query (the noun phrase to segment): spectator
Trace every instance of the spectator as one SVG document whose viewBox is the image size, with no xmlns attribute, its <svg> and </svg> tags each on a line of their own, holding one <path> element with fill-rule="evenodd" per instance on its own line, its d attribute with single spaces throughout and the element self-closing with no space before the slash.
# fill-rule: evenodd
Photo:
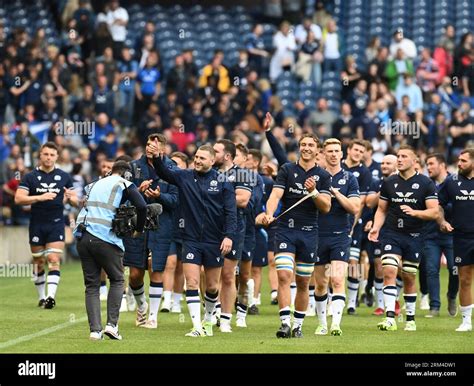
<svg viewBox="0 0 474 386">
<path fill-rule="evenodd" d="M 167 76 L 166 90 L 174 90 L 181 94 L 184 91 L 186 83 L 186 70 L 183 55 L 177 55 L 175 58 L 175 64 L 173 68 L 169 72 Z"/>
<path fill-rule="evenodd" d="M 114 42 L 111 35 L 106 22 L 99 22 L 94 35 L 93 41 L 93 45 L 92 49 L 96 56 L 101 56 L 103 53 L 105 48 L 112 46 Z"/>
<path fill-rule="evenodd" d="M 312 23 L 311 17 L 305 16 L 303 20 L 302 24 L 297 25 L 295 31 L 295 37 L 296 43 L 301 47 L 307 40 L 308 33 L 311 31 L 313 33 L 315 40 L 320 41 L 322 37 L 322 32 L 320 27 L 316 24 Z"/>
<path fill-rule="evenodd" d="M 143 114 L 151 103 L 157 101 L 161 90 L 161 76 L 160 72 L 156 66 L 157 64 L 157 55 L 153 50 L 147 58 L 146 65 L 143 69 L 139 70 L 137 77 L 137 81 L 135 85 L 136 103 L 137 108 L 136 111 L 136 116 L 139 117 Z"/>
<path fill-rule="evenodd" d="M 67 173 L 71 173 L 73 169 L 73 164 L 69 150 L 65 148 L 63 148 L 60 153 L 57 163 L 57 167 Z"/>
<path fill-rule="evenodd" d="M 404 82 L 402 85 L 398 85 L 396 89 L 396 98 L 398 107 L 401 108 L 402 104 L 402 97 L 407 96 L 409 97 L 409 102 L 408 109 L 410 113 L 414 113 L 417 111 L 422 110 L 423 106 L 423 99 L 421 89 L 417 84 L 413 82 L 413 78 L 410 74 L 405 74 L 403 78 L 404 78 Z"/>
<path fill-rule="evenodd" d="M 25 162 L 25 167 L 30 168 L 34 167 L 34 160 L 41 145 L 39 141 L 31 132 L 27 121 L 21 121 L 19 130 L 15 133 L 15 144 L 19 146 L 21 154 Z"/>
<path fill-rule="evenodd" d="M 193 50 L 189 49 L 188 50 L 184 50 L 182 54 L 183 54 L 184 63 L 186 74 L 186 78 L 193 78 L 197 79 L 197 78 L 199 74 L 199 70 L 194 62 L 193 54 Z"/>
<path fill-rule="evenodd" d="M 367 92 L 367 83 L 364 79 L 360 79 L 357 83 L 349 98 L 348 102 L 350 103 L 352 112 L 354 118 L 360 118 L 364 113 L 369 101 L 369 98 Z"/>
<path fill-rule="evenodd" d="M 261 24 L 257 23 L 252 27 L 252 33 L 248 37 L 246 43 L 246 47 L 248 52 L 249 58 L 249 63 L 257 72 L 259 76 L 263 74 L 263 69 L 266 63 L 266 59 L 270 56 L 269 52 L 265 49 L 265 45 L 262 36 L 263 32 L 263 28 Z"/>
<path fill-rule="evenodd" d="M 130 48 L 125 46 L 122 50 L 122 57 L 118 64 L 118 88 L 119 94 L 118 113 L 119 121 L 126 127 L 131 127 L 135 100 L 135 85 L 138 68 L 138 62 L 132 58 Z"/>
<path fill-rule="evenodd" d="M 341 94 L 343 100 L 348 101 L 351 95 L 356 84 L 361 79 L 362 75 L 359 71 L 355 59 L 352 55 L 348 55 L 345 60 L 345 69 L 341 72 L 340 76 L 343 86 Z"/>
<path fill-rule="evenodd" d="M 469 58 L 469 54 L 473 46 L 473 37 L 474 35 L 470 32 L 466 32 L 461 38 L 459 45 L 456 47 L 454 55 L 454 71 L 456 76 L 458 76 L 458 79 L 461 79 L 466 67 L 470 65 L 471 62 Z"/>
<path fill-rule="evenodd" d="M 295 72 L 302 80 L 306 81 L 310 80 L 314 82 L 315 86 L 318 87 L 321 83 L 322 74 L 321 65 L 323 58 L 320 48 L 320 41 L 316 39 L 312 29 L 307 34 L 307 39 L 302 45 L 298 55 L 298 60 L 295 67 Z"/>
<path fill-rule="evenodd" d="M 447 25 L 445 28 L 445 32 L 443 36 L 442 36 L 437 44 L 438 47 L 442 47 L 446 50 L 450 57 L 454 56 L 455 46 L 455 29 L 453 25 Z"/>
<path fill-rule="evenodd" d="M 389 48 L 391 58 L 397 57 L 397 51 L 401 48 L 406 58 L 413 60 L 417 57 L 417 50 L 416 46 L 413 41 L 405 37 L 404 36 L 404 32 L 402 28 L 399 28 L 394 32 L 392 41 Z"/>
<path fill-rule="evenodd" d="M 119 60 L 120 54 L 126 38 L 127 32 L 127 26 L 129 18 L 127 10 L 124 8 L 120 7 L 120 4 L 118 0 L 111 0 L 107 6 L 105 10 L 106 11 L 105 18 L 103 14 L 99 14 L 100 21 L 104 21 L 107 23 L 113 42 L 113 47 L 114 57 Z"/>
<path fill-rule="evenodd" d="M 323 72 L 332 71 L 339 72 L 341 67 L 340 59 L 341 55 L 340 53 L 342 49 L 341 44 L 341 39 L 339 35 L 337 30 L 337 26 L 335 21 L 331 19 L 327 22 L 327 26 L 323 33 L 322 40 L 324 61 L 323 64 Z"/>
<path fill-rule="evenodd" d="M 344 127 L 350 127 L 351 131 L 355 129 L 355 125 L 356 121 L 352 115 L 352 109 L 350 103 L 344 102 L 341 106 L 340 113 L 337 119 L 333 125 L 332 135 L 336 138 L 340 136 L 341 130 Z"/>
<path fill-rule="evenodd" d="M 422 90 L 425 94 L 430 93 L 436 90 L 437 80 L 439 76 L 439 67 L 436 61 L 431 57 L 431 53 L 429 48 L 424 48 L 421 53 L 421 60 L 416 71 L 417 82 L 420 86 Z"/>
<path fill-rule="evenodd" d="M 151 33 L 148 33 L 143 36 L 143 40 L 141 48 L 142 49 L 136 50 L 137 59 L 139 64 L 139 69 L 144 68 L 146 65 L 149 54 L 156 51 L 155 36 L 155 35 Z"/>
<path fill-rule="evenodd" d="M 388 63 L 385 72 L 385 76 L 387 77 L 390 90 L 394 92 L 398 85 L 403 85 L 403 77 L 405 74 L 414 75 L 414 70 L 412 61 L 406 58 L 403 50 L 400 47 L 396 52 L 395 58 Z"/>
<path fill-rule="evenodd" d="M 230 75 L 231 83 L 235 86 L 239 86 L 237 87 L 244 88 L 247 84 L 247 76 L 251 69 L 249 66 L 248 53 L 246 49 L 240 49 L 239 52 L 238 62 L 230 69 Z"/>
<path fill-rule="evenodd" d="M 224 56 L 222 50 L 216 50 L 213 58 L 210 64 L 206 65 L 203 69 L 199 81 L 199 88 L 205 88 L 211 85 L 209 84 L 214 84 L 213 88 L 217 88 L 218 92 L 224 93 L 228 91 L 230 86 L 230 81 L 228 71 L 222 63 Z"/>
<path fill-rule="evenodd" d="M 280 24 L 280 29 L 273 37 L 273 47 L 275 51 L 270 62 L 270 70 L 269 74 L 271 82 L 275 82 L 279 75 L 286 70 L 290 70 L 294 63 L 294 57 L 296 49 L 297 49 L 296 42 L 293 32 L 291 31 L 289 22 L 285 21 Z"/>
<path fill-rule="evenodd" d="M 373 36 L 370 41 L 368 46 L 365 50 L 365 56 L 367 63 L 370 63 L 377 58 L 377 56 L 381 47 L 381 41 L 379 36 Z"/>
<path fill-rule="evenodd" d="M 156 103 L 151 103 L 143 117 L 141 119 L 138 128 L 137 136 L 141 144 L 145 147 L 147 139 L 150 134 L 162 132 L 163 128 L 158 106 Z"/>
<path fill-rule="evenodd" d="M 357 138 L 362 140 L 364 139 L 370 142 L 375 138 L 376 138 L 380 127 L 380 120 L 377 115 L 376 102 L 371 102 L 367 104 L 367 107 L 363 115 L 359 118 L 356 132 L 357 134 Z"/>
<path fill-rule="evenodd" d="M 328 135 L 332 137 L 332 124 L 336 121 L 337 117 L 335 116 L 334 112 L 328 109 L 327 100 L 324 98 L 320 98 L 317 102 L 317 109 L 311 112 L 309 118 L 309 124 L 314 132 L 316 130 L 318 125 L 322 124 L 325 125 L 328 131 Z"/>
<path fill-rule="evenodd" d="M 94 98 L 95 112 L 96 114 L 103 113 L 107 114 L 108 117 L 113 118 L 115 117 L 114 102 L 114 96 L 112 92 L 107 85 L 107 77 L 103 75 L 98 77 L 97 87 L 94 92 Z"/>
<path fill-rule="evenodd" d="M 386 47 L 379 47 L 377 51 L 377 55 L 376 56 L 370 63 L 371 64 L 376 64 L 378 68 L 378 70 L 377 74 L 380 79 L 385 80 L 386 80 L 385 74 L 387 65 L 388 63 L 388 48 Z"/>
</svg>

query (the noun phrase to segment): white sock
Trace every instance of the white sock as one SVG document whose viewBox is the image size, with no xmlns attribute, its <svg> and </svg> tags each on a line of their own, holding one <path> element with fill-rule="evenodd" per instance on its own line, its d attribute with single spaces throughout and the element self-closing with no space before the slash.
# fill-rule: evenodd
<svg viewBox="0 0 474 386">
<path fill-rule="evenodd" d="M 46 298 L 45 289 L 46 285 L 45 284 L 45 271 L 43 271 L 38 273 L 34 281 L 36 289 L 38 293 L 38 296 L 39 300 L 45 299 Z"/>
<path fill-rule="evenodd" d="M 271 300 L 272 300 L 276 299 L 278 294 L 277 291 L 278 290 L 272 290 L 271 293 Z"/>
<path fill-rule="evenodd" d="M 50 297 L 55 298 L 56 293 L 57 289 L 60 279 L 60 271 L 50 271 L 48 272 L 47 285 L 47 292 L 48 292 L 47 296 Z"/>
<path fill-rule="evenodd" d="M 396 287 L 397 291 L 396 300 L 398 300 L 401 292 L 403 288 L 403 281 L 401 277 L 399 276 L 397 276 L 396 279 Z"/>
<path fill-rule="evenodd" d="M 217 292 L 213 294 L 206 291 L 204 299 L 205 299 L 205 312 L 204 321 L 207 322 L 211 322 L 213 313 L 214 313 L 215 308 L 217 301 L 218 296 L 218 292 Z"/>
<path fill-rule="evenodd" d="M 291 282 L 290 287 L 291 305 L 292 306 L 294 306 L 295 302 L 296 295 L 297 289 L 296 282 Z"/>
<path fill-rule="evenodd" d="M 316 310 L 318 318 L 319 324 L 325 327 L 327 327 L 327 322 L 326 313 L 328 298 L 327 293 L 321 296 L 315 296 Z"/>
<path fill-rule="evenodd" d="M 387 318 L 392 320 L 393 321 L 394 321 L 395 311 L 395 304 L 397 293 L 397 287 L 392 285 L 386 285 L 388 286 L 384 286 L 383 290 L 385 307 Z"/>
<path fill-rule="evenodd" d="M 383 278 L 375 278 L 374 281 L 374 286 L 376 291 L 377 299 L 377 308 L 381 308 L 384 309 L 384 305 L 383 288 Z"/>
<path fill-rule="evenodd" d="M 279 313 L 281 322 L 283 324 L 290 326 L 291 322 L 291 318 L 290 307 L 285 307 L 281 309 L 280 309 Z"/>
<path fill-rule="evenodd" d="M 349 277 L 348 278 L 348 308 L 352 308 L 355 309 L 356 307 L 357 294 L 358 294 L 359 281 L 357 278 Z"/>
<path fill-rule="evenodd" d="M 316 305 L 315 294 L 315 286 L 309 286 L 309 302 L 313 309 Z"/>
<path fill-rule="evenodd" d="M 259 293 L 257 298 L 256 299 L 256 303 L 254 304 L 259 305 L 261 304 L 261 293 Z"/>
<path fill-rule="evenodd" d="M 472 305 L 467 305 L 469 306 L 460 306 L 460 309 L 462 317 L 462 323 L 468 324 L 471 325 L 472 323 L 471 319 L 472 315 Z"/>
<path fill-rule="evenodd" d="M 359 281 L 359 290 L 360 290 L 362 294 L 363 292 L 364 294 L 365 290 L 367 283 L 367 279 L 363 279 Z"/>
<path fill-rule="evenodd" d="M 332 318 L 332 324 L 335 325 L 340 325 L 345 305 L 345 295 L 343 294 L 334 293 L 332 297 L 332 309 L 333 313 Z"/>
<path fill-rule="evenodd" d="M 404 294 L 404 298 L 406 306 L 406 311 L 407 321 L 410 320 L 414 320 L 416 305 L 417 293 L 413 293 L 415 294 Z"/>
<path fill-rule="evenodd" d="M 237 310 L 236 317 L 241 319 L 245 319 L 247 315 L 248 306 L 244 304 L 240 301 L 238 301 L 237 306 Z"/>
<path fill-rule="evenodd" d="M 303 324 L 306 313 L 306 311 L 294 311 L 293 316 L 293 325 L 292 329 L 299 328 L 297 327 L 301 328 Z"/>
<path fill-rule="evenodd" d="M 215 306 L 215 312 L 214 312 L 217 318 L 220 318 L 221 316 L 221 304 L 218 300 Z"/>
<path fill-rule="evenodd" d="M 163 291 L 163 302 L 168 304 L 170 304 L 171 300 L 172 291 Z"/>
<path fill-rule="evenodd" d="M 191 318 L 192 319 L 193 327 L 198 330 L 202 330 L 201 315 L 201 303 L 198 290 L 186 290 L 186 300 Z"/>
<path fill-rule="evenodd" d="M 137 303 L 137 307 L 140 312 L 144 311 L 146 302 L 146 298 L 144 290 L 144 286 L 143 284 L 137 288 L 133 288 L 131 285 L 130 288 L 135 298 Z"/>
<path fill-rule="evenodd" d="M 231 323 L 232 318 L 232 314 L 230 313 L 222 313 L 222 311 L 220 317 L 221 325 L 226 324 L 230 325 Z"/>
<path fill-rule="evenodd" d="M 157 321 L 157 317 L 161 301 L 161 299 L 163 292 L 163 283 L 161 282 L 150 282 L 149 292 L 150 304 L 150 310 L 148 319 Z"/>
<path fill-rule="evenodd" d="M 180 293 L 174 293 L 173 291 L 173 304 L 176 305 L 180 305 L 181 300 L 182 296 L 182 294 Z"/>
</svg>

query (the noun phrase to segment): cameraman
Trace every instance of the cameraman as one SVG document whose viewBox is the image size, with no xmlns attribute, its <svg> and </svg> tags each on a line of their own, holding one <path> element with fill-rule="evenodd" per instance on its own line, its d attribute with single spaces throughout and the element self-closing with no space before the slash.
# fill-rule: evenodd
<svg viewBox="0 0 474 386">
<path fill-rule="evenodd" d="M 116 209 L 129 200 L 136 207 L 137 217 L 135 236 L 142 232 L 145 224 L 147 208 L 145 201 L 134 184 L 126 180 L 123 176 L 131 173 L 131 166 L 126 161 L 116 161 L 112 168 L 111 175 L 101 179 L 90 185 L 85 204 L 78 216 L 74 236 L 78 239 L 77 248 L 80 255 L 86 289 L 86 308 L 89 320 L 91 340 L 98 340 L 102 339 L 101 311 L 99 293 L 101 267 L 105 270 L 110 281 L 110 286 L 107 305 L 107 324 L 103 333 L 112 339 L 122 340 L 118 330 L 118 321 L 124 281 L 122 261 L 124 253 L 124 246 L 121 239 L 111 231 L 112 221 L 115 216 Z"/>
<path fill-rule="evenodd" d="M 129 280 L 131 289 L 137 302 L 136 326 L 153 329 L 157 328 L 157 316 L 163 291 L 163 276 L 171 243 L 173 227 L 173 212 L 178 208 L 178 191 L 177 187 L 167 183 L 158 177 L 153 166 L 153 155 L 150 150 L 151 145 L 156 145 L 163 152 L 167 142 L 165 135 L 155 133 L 148 137 L 144 155 L 139 159 L 131 162 L 133 173 L 133 181 L 148 204 L 157 203 L 162 205 L 163 211 L 159 219 L 160 224 L 158 230 L 150 230 L 140 237 L 124 239 L 125 250 L 124 265 L 130 267 L 130 273 Z M 144 285 L 144 276 L 148 266 L 148 256 L 151 252 L 150 286 L 149 290 L 150 308 L 146 300 Z M 149 307 L 149 316 L 147 321 L 147 311 Z"/>
</svg>

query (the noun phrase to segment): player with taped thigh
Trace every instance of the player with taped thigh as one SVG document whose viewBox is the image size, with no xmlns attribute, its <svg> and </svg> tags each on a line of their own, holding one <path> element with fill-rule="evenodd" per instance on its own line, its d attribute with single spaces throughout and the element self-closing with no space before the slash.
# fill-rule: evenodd
<svg viewBox="0 0 474 386">
<path fill-rule="evenodd" d="M 383 331 L 397 331 L 397 325 L 395 319 L 395 302 L 397 293 L 396 282 L 396 277 L 400 262 L 402 266 L 402 275 L 404 286 L 404 298 L 406 305 L 406 320 L 405 331 L 416 331 L 415 315 L 416 297 L 416 275 L 423 247 L 423 241 L 419 234 L 424 222 L 436 219 L 439 215 L 437 192 L 434 183 L 427 177 L 415 171 L 415 163 L 416 155 L 414 149 L 407 145 L 402 145 L 397 154 L 397 161 L 398 173 L 389 177 L 383 181 L 380 191 L 380 197 L 372 228 L 369 234 L 369 241 L 378 242 L 380 230 L 383 225 L 385 230 L 381 236 L 382 252 L 382 262 L 384 278 L 384 300 L 386 311 L 386 319 L 378 324 L 378 328 Z"/>
<path fill-rule="evenodd" d="M 282 166 L 279 172 L 270 197 L 267 203 L 266 214 L 263 222 L 267 225 L 275 221 L 274 214 L 280 199 L 283 205 L 282 212 L 277 221 L 277 233 L 275 237 L 275 262 L 279 280 L 278 293 L 281 326 L 276 334 L 278 338 L 302 337 L 302 327 L 309 300 L 308 290 L 310 278 L 314 269 L 317 254 L 318 234 L 318 212 L 325 213 L 329 212 L 331 204 L 330 191 L 330 174 L 316 164 L 316 157 L 319 151 L 319 140 L 314 134 L 305 134 L 300 138 L 299 145 L 300 159 L 295 163 L 288 163 Z M 290 327 L 291 318 L 290 311 L 290 285 L 294 270 L 296 274 L 297 291 L 296 295 L 293 328 Z"/>
<path fill-rule="evenodd" d="M 350 235 L 351 223 L 350 215 L 354 215 L 360 211 L 360 198 L 358 185 L 356 177 L 350 172 L 343 170 L 341 166 L 342 152 L 341 142 L 335 138 L 330 138 L 323 143 L 323 150 L 325 157 L 326 170 L 331 176 L 331 185 L 330 189 L 332 196 L 330 213 L 320 215 L 318 224 L 319 236 L 318 255 L 315 266 L 315 272 L 316 286 L 315 290 L 316 310 L 319 323 L 315 332 L 316 335 L 324 335 L 328 334 L 326 312 L 328 297 L 328 286 L 330 278 L 333 291 L 332 300 L 332 324 L 330 330 L 331 335 L 337 336 L 343 334 L 340 327 L 343 310 L 345 305 L 345 278 L 347 270 L 351 240 Z"/>
<path fill-rule="evenodd" d="M 64 248 L 64 232 L 65 224 L 63 212 L 65 201 L 78 206 L 77 196 L 73 189 L 73 182 L 69 174 L 55 167 L 58 156 L 58 148 L 54 142 L 48 142 L 41 146 L 39 154 L 39 164 L 33 171 L 25 175 L 20 183 L 15 195 L 15 205 L 31 205 L 31 217 L 29 229 L 29 240 L 36 274 L 35 283 L 39 299 L 38 305 L 47 309 L 55 308 L 56 303 L 55 299 L 58 285 L 60 280 L 60 261 Z M 45 271 L 45 261 L 48 266 L 48 274 L 46 280 Z"/>
<path fill-rule="evenodd" d="M 365 231 L 369 232 L 373 224 L 373 216 L 374 216 L 378 205 L 381 185 L 384 180 L 397 172 L 397 159 L 395 155 L 387 155 L 383 157 L 381 164 L 382 175 L 381 179 L 377 181 L 373 180 L 371 188 L 367 197 L 367 207 L 372 209 L 372 218 L 367 222 Z M 376 295 L 377 306 L 373 313 L 373 315 L 379 316 L 384 314 L 383 283 L 383 272 L 381 260 L 382 250 L 379 242 L 375 243 L 369 240 L 371 252 L 369 255 L 373 258 L 374 270 L 374 284 Z M 400 306 L 397 299 L 395 306 L 395 313 L 397 316 L 400 311 Z M 383 228 L 380 233 L 382 236 Z"/>
</svg>

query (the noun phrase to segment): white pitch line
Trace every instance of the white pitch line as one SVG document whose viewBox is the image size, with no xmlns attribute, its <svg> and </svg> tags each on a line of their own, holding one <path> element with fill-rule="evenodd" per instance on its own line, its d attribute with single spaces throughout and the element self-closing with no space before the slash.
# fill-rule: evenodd
<svg viewBox="0 0 474 386">
<path fill-rule="evenodd" d="M 81 322 L 87 321 L 87 316 L 82 317 L 73 321 L 70 321 L 54 326 L 48 328 L 29 335 L 22 336 L 5 342 L 0 342 L 0 351 L 6 348 L 37 338 L 41 336 L 47 335 L 62 329 L 66 328 L 75 324 Z"/>
</svg>

